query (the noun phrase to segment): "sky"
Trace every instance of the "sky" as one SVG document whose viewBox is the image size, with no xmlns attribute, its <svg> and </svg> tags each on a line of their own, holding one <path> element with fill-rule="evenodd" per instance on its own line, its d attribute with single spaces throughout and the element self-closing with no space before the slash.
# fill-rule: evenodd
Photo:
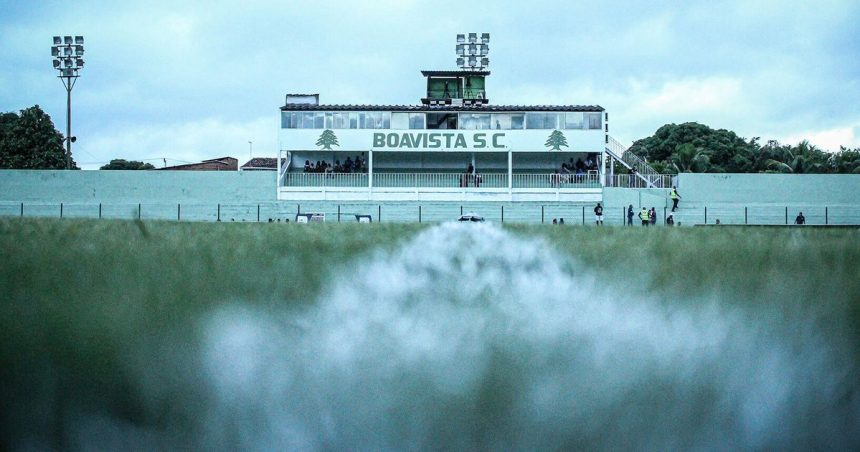
<svg viewBox="0 0 860 452">
<path fill-rule="evenodd" d="M 80 0 L 73 2 L 0 0 L 0 112 L 16 111 L 38 104 L 51 116 L 60 131 L 66 130 L 65 91 L 51 63 L 50 47 L 54 35 L 84 35 L 86 64 L 72 93 L 73 156 L 82 169 L 95 169 L 115 158 L 146 161 L 160 167 L 229 155 L 240 159 L 277 155 L 279 112 L 286 93 L 318 93 L 323 104 L 418 104 L 425 86 L 420 70 L 455 69 L 455 35 L 461 32 L 491 33 L 488 97 L 493 104 L 601 105 L 609 113 L 610 134 L 624 144 L 652 135 L 661 125 L 694 121 L 737 132 L 740 136 L 793 144 L 805 139 L 826 150 L 860 146 L 860 3 L 855 0 L 658 1 L 453 1 L 449 0 L 303 1 L 181 1 L 111 2 Z"/>
</svg>

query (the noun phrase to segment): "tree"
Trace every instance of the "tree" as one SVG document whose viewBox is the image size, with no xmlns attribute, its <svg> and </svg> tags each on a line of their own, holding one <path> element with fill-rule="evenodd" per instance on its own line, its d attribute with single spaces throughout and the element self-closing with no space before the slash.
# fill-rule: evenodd
<svg viewBox="0 0 860 452">
<path fill-rule="evenodd" d="M 565 137 L 561 131 L 555 129 L 551 134 L 545 144 L 546 147 L 550 147 L 550 150 L 560 150 L 560 147 L 569 147 Z"/>
<path fill-rule="evenodd" d="M 340 146 L 336 136 L 332 130 L 326 129 L 322 133 L 316 143 L 317 146 L 322 146 L 322 150 L 332 150 L 331 145 Z"/>
<path fill-rule="evenodd" d="M 64 137 L 55 127 L 50 117 L 36 104 L 32 107 L 20 111 L 20 114 L 10 113 L 0 114 L 0 168 L 13 169 L 64 169 L 66 165 L 64 144 Z M 73 159 L 71 168 L 78 169 Z"/>
<path fill-rule="evenodd" d="M 829 158 L 829 165 L 833 172 L 840 173 L 847 173 L 860 174 L 860 147 L 852 150 L 841 146 L 839 151 L 833 154 Z"/>
<path fill-rule="evenodd" d="M 100 166 L 100 170 L 151 170 L 156 168 L 150 163 L 145 163 L 138 161 L 127 161 L 123 159 L 113 159 L 107 164 L 101 167 Z"/>
<path fill-rule="evenodd" d="M 688 143 L 678 146 L 675 154 L 672 158 L 672 164 L 674 168 L 678 173 L 687 172 L 705 172 L 709 167 L 709 158 L 701 150 Z"/>
</svg>

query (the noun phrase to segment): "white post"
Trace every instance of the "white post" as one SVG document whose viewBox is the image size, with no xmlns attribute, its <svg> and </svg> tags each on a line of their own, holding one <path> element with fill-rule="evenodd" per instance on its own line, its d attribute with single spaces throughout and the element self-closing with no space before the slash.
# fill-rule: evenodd
<svg viewBox="0 0 860 452">
<path fill-rule="evenodd" d="M 368 152 L 368 177 L 369 187 L 368 185 L 369 193 L 369 199 L 372 198 L 373 180 L 373 151 L 371 148 Z"/>
<path fill-rule="evenodd" d="M 512 195 L 512 150 L 508 148 L 508 183 L 509 195 L 513 196 Z"/>
</svg>

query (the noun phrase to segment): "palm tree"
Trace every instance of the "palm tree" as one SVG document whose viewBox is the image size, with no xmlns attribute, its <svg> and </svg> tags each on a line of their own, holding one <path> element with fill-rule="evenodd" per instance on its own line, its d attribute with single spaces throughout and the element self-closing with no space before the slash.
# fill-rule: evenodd
<svg viewBox="0 0 860 452">
<path fill-rule="evenodd" d="M 672 158 L 672 165 L 678 173 L 685 172 L 706 172 L 710 165 L 710 161 L 707 155 L 703 153 L 701 149 L 695 147 L 689 143 L 677 146 L 675 154 Z"/>
</svg>

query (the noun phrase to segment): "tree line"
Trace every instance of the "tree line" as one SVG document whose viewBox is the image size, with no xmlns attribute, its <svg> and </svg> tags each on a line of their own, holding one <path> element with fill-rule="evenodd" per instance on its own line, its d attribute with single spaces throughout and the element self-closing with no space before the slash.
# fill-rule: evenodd
<svg viewBox="0 0 860 452">
<path fill-rule="evenodd" d="M 806 174 L 849 173 L 860 174 L 860 148 L 850 149 L 843 146 L 836 152 L 827 152 L 804 140 L 795 145 L 782 144 L 772 139 L 761 145 L 759 136 L 747 140 L 728 130 L 716 129 L 694 122 L 679 124 L 668 124 L 661 127 L 652 136 L 635 141 L 629 150 L 643 158 L 659 173 L 670 174 L 685 172 L 736 173 L 783 173 Z"/>
<path fill-rule="evenodd" d="M 805 140 L 795 145 L 785 145 L 773 140 L 761 145 L 759 136 L 748 140 L 728 130 L 716 129 L 694 122 L 679 124 L 668 124 L 661 127 L 651 136 L 635 141 L 629 150 L 645 159 L 654 169 L 663 174 L 671 174 L 683 172 L 744 173 L 847 173 L 860 174 L 860 148 L 850 149 L 843 147 L 833 153 L 822 150 Z M 0 169 L 65 169 L 64 136 L 57 130 L 50 117 L 37 105 L 19 112 L 0 113 Z M 115 158 L 99 169 L 106 170 L 144 170 L 155 169 L 152 164 Z M 79 169 L 73 159 L 72 168 Z"/>
</svg>

